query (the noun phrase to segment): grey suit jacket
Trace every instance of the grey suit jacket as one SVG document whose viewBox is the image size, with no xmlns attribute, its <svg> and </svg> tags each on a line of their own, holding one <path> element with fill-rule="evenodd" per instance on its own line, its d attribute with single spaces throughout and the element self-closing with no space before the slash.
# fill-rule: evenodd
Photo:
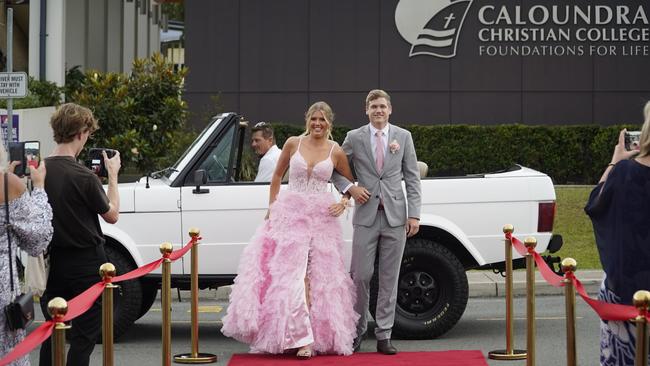
<svg viewBox="0 0 650 366">
<path fill-rule="evenodd" d="M 353 221 L 353 225 L 371 226 L 375 219 L 381 196 L 389 225 L 394 227 L 404 225 L 408 217 L 419 218 L 421 205 L 421 192 L 419 170 L 417 164 L 417 159 L 411 134 L 406 130 L 391 124 L 389 129 L 388 146 L 395 140 L 399 145 L 399 149 L 392 153 L 389 147 L 385 153 L 384 166 L 382 172 L 377 171 L 375 161 L 370 142 L 370 129 L 368 125 L 349 131 L 342 146 L 347 155 L 359 185 L 366 188 L 371 194 L 370 198 L 364 205 L 356 204 Z M 332 176 L 332 183 L 342 192 L 351 182 L 335 171 Z M 404 179 L 406 190 L 406 198 L 401 183 Z"/>
</svg>

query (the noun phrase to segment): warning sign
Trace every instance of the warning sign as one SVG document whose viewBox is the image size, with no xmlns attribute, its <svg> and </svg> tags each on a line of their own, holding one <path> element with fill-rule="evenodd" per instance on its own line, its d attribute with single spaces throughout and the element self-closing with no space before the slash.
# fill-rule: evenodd
<svg viewBox="0 0 650 366">
<path fill-rule="evenodd" d="M 26 72 L 0 72 L 0 98 L 21 98 L 26 97 L 27 91 L 28 78 Z"/>
</svg>

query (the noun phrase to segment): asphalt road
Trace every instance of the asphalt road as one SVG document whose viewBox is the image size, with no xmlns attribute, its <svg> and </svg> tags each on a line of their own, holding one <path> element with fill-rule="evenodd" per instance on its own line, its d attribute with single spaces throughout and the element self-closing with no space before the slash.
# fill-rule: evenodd
<svg viewBox="0 0 650 366">
<path fill-rule="evenodd" d="M 411 340 L 395 340 L 394 344 L 402 351 L 414 351 L 464 349 L 479 349 L 487 356 L 488 351 L 505 348 L 504 298 L 492 297 L 490 298 L 470 298 L 467 310 L 457 326 L 442 337 L 434 340 L 415 341 Z M 153 308 L 131 328 L 129 332 L 115 344 L 115 365 L 129 365 L 146 366 L 161 365 L 161 314 L 159 304 L 154 304 Z M 537 317 L 536 350 L 537 365 L 566 365 L 564 306 L 564 298 L 560 296 L 539 296 L 537 300 L 536 313 Z M 244 353 L 248 351 L 246 346 L 222 335 L 219 330 L 221 324 L 220 319 L 223 314 L 226 303 L 214 298 L 202 298 L 201 302 L 200 315 L 200 351 L 218 355 L 218 364 L 226 365 L 233 353 Z M 577 304 L 577 344 L 579 365 L 598 365 L 599 351 L 599 320 L 593 311 L 579 298 Z M 189 302 L 175 299 L 173 304 L 172 319 L 172 353 L 177 354 L 190 352 L 190 323 Z M 525 298 L 516 298 L 514 302 L 515 314 L 514 326 L 515 338 L 515 349 L 526 349 Z M 525 361 L 504 361 L 488 360 L 489 365 L 508 365 L 516 366 L 525 365 Z M 98 344 L 92 356 L 92 365 L 101 365 L 102 348 Z M 375 343 L 373 339 L 367 339 L 362 346 L 362 352 L 374 352 Z M 33 364 L 38 365 L 38 353 L 36 349 L 29 355 Z"/>
</svg>

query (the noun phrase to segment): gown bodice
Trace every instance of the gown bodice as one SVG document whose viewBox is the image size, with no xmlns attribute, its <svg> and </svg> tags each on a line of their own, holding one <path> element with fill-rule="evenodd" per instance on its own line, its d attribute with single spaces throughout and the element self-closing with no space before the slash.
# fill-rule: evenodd
<svg viewBox="0 0 650 366">
<path fill-rule="evenodd" d="M 332 174 L 333 168 L 333 164 L 331 156 L 334 146 L 333 142 L 327 158 L 317 163 L 310 169 L 300 151 L 302 137 L 301 137 L 296 151 L 290 159 L 289 184 L 289 190 L 294 192 L 317 193 L 326 192 L 328 182 Z"/>
</svg>

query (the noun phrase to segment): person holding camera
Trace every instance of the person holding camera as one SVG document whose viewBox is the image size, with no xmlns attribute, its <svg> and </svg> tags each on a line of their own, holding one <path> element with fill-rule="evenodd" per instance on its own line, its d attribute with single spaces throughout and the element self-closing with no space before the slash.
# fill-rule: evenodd
<svg viewBox="0 0 650 366">
<path fill-rule="evenodd" d="M 21 293 L 17 269 L 17 258 L 18 248 L 33 256 L 37 256 L 45 251 L 52 237 L 53 229 L 51 224 L 52 212 L 44 186 L 46 171 L 44 162 L 30 172 L 33 190 L 30 194 L 22 180 L 10 172 L 15 165 L 8 166 L 7 154 L 4 148 L 0 143 L 0 189 L 1 195 L 0 222 L 10 224 L 9 230 L 3 228 L 0 234 L 0 305 L 3 311 L 0 311 L 0 357 L 1 359 L 25 338 L 25 329 L 10 330 L 15 327 L 9 324 L 4 310 Z M 27 355 L 11 363 L 20 366 L 29 365 L 29 359 Z"/>
<path fill-rule="evenodd" d="M 66 103 L 57 108 L 50 121 L 56 146 L 51 156 L 45 159 L 49 172 L 44 184 L 53 212 L 53 221 L 54 233 L 50 247 L 50 271 L 45 292 L 41 300 L 41 307 L 46 318 L 50 319 L 47 309 L 47 302 L 54 297 L 62 297 L 68 301 L 99 281 L 98 271 L 100 266 L 108 261 L 104 249 L 105 240 L 99 224 L 98 214 L 107 223 L 116 223 L 119 217 L 118 173 L 121 165 L 119 151 L 110 160 L 104 151 L 103 158 L 108 177 L 108 190 L 105 192 L 99 177 L 88 168 L 76 160 L 89 138 L 99 127 L 97 121 L 89 109 L 73 103 Z M 98 299 L 88 311 L 72 321 L 69 337 L 70 348 L 67 355 L 67 366 L 89 365 L 89 359 L 101 330 L 101 306 Z M 51 365 L 51 343 L 49 339 L 43 343 L 40 352 L 40 366 Z"/>
<path fill-rule="evenodd" d="M 605 275 L 599 293 L 599 299 L 610 303 L 631 304 L 634 293 L 639 290 L 650 290 L 650 219 L 650 101 L 644 107 L 645 120 L 641 132 L 637 150 L 630 145 L 629 133 L 625 130 L 621 131 L 613 155 L 598 184 L 591 192 L 585 211 L 591 218 L 600 259 Z M 635 365 L 635 356 L 636 330 L 634 324 L 630 322 L 601 320 L 600 365 Z"/>
</svg>

